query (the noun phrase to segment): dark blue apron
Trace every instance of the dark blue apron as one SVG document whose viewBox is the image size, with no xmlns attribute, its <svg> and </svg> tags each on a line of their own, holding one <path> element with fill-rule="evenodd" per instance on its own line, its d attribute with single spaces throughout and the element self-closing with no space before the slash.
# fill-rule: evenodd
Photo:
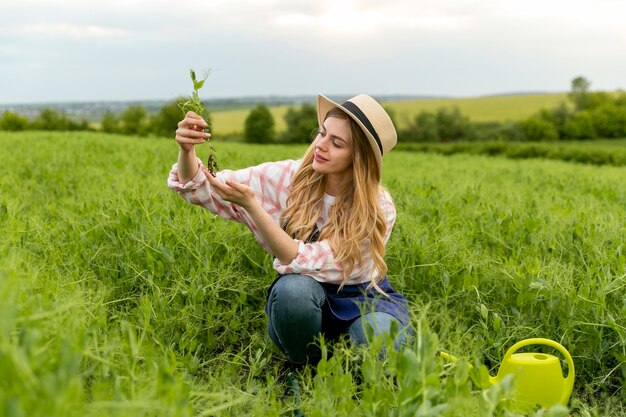
<svg viewBox="0 0 626 417">
<path fill-rule="evenodd" d="M 373 288 L 368 289 L 369 282 L 353 285 L 345 285 L 340 289 L 340 285 L 319 282 L 326 294 L 325 312 L 330 313 L 329 320 L 350 321 L 370 312 L 382 312 L 390 314 L 401 322 L 405 326 L 409 324 L 408 303 L 404 296 L 394 291 L 386 276 L 378 284 L 379 288 L 387 295 L 382 294 Z M 320 232 L 316 226 L 311 236 L 307 239 L 306 243 L 314 242 L 318 240 Z M 268 298 L 274 285 L 283 275 L 278 275 L 266 292 Z M 264 311 L 269 314 L 267 304 Z"/>
</svg>

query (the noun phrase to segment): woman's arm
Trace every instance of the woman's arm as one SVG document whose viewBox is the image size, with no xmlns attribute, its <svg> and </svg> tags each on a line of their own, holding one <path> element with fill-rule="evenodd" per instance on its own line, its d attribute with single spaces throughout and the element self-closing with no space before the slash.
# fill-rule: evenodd
<svg viewBox="0 0 626 417">
<path fill-rule="evenodd" d="M 224 183 L 208 174 L 207 178 L 212 188 L 225 200 L 244 208 L 252 220 L 254 230 L 254 234 L 259 236 L 263 241 L 268 251 L 282 263 L 290 263 L 296 256 L 298 252 L 298 243 L 289 236 L 269 214 L 265 210 L 257 200 L 253 189 L 245 185 L 238 183 L 233 180 L 228 180 Z"/>
<path fill-rule="evenodd" d="M 187 112 L 184 119 L 178 123 L 178 127 L 175 139 L 179 145 L 178 166 L 178 175 L 181 182 L 184 183 L 192 179 L 198 173 L 198 165 L 196 161 L 195 145 L 204 143 L 211 135 L 203 130 L 209 126 L 200 116 L 193 112 Z"/>
<path fill-rule="evenodd" d="M 195 177 L 198 171 L 198 167 L 197 158 L 195 152 L 195 147 L 190 151 L 186 151 L 181 148 L 179 152 L 177 163 L 178 169 L 178 175 L 180 182 L 185 183 Z"/>
</svg>

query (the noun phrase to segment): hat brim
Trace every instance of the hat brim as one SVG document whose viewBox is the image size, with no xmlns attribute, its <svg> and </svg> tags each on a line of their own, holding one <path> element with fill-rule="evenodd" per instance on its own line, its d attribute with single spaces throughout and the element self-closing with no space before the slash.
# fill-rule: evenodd
<svg viewBox="0 0 626 417">
<path fill-rule="evenodd" d="M 317 100 L 317 113 L 319 126 L 322 126 L 327 113 L 334 108 L 339 108 L 354 120 L 364 133 L 368 140 L 375 157 L 376 163 L 377 161 L 379 175 L 382 175 L 382 155 L 378 144 L 373 135 L 368 130 L 365 125 L 361 122 L 357 116 L 341 105 L 318 93 Z"/>
</svg>

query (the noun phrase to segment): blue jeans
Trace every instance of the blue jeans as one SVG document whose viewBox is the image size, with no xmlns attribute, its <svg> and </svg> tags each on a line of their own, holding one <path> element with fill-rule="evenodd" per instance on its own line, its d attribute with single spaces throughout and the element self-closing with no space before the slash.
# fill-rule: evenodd
<svg viewBox="0 0 626 417">
<path fill-rule="evenodd" d="M 315 344 L 315 337 L 322 333 L 331 339 L 343 333 L 347 333 L 352 342 L 357 345 L 367 344 L 368 342 L 364 329 L 366 323 L 372 327 L 376 336 L 389 332 L 392 322 L 396 322 L 399 329 L 404 329 L 404 325 L 392 315 L 382 312 L 375 312 L 367 313 L 351 321 L 342 321 L 335 319 L 324 305 L 326 301 L 325 291 L 319 283 L 309 276 L 294 274 L 282 276 L 273 286 L 268 297 L 268 333 L 270 338 L 287 357 L 289 361 L 295 364 L 301 364 L 318 360 L 320 355 L 319 347 Z M 406 331 L 400 331 L 394 343 L 396 350 L 406 343 Z"/>
</svg>

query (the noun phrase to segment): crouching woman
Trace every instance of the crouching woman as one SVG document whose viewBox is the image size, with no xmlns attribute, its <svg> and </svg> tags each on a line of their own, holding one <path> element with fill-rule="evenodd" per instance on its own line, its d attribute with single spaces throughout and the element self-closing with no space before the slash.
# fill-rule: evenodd
<svg viewBox="0 0 626 417">
<path fill-rule="evenodd" d="M 357 345 L 368 343 L 365 328 L 370 325 L 375 335 L 389 332 L 394 322 L 400 330 L 394 342 L 397 349 L 405 343 L 409 318 L 406 299 L 394 291 L 386 277 L 387 267 L 384 260 L 385 247 L 393 228 L 396 212 L 391 196 L 381 185 L 382 157 L 396 145 L 397 137 L 392 121 L 379 103 L 369 96 L 362 94 L 338 104 L 319 94 L 317 102 L 319 128 L 313 142 L 301 159 L 272 162 L 234 171 L 209 172 L 195 154 L 195 145 L 202 143 L 211 136 L 203 130 L 208 124 L 192 111 L 177 125 L 176 140 L 179 146 L 179 156 L 169 175 L 168 186 L 190 202 L 201 206 L 223 218 L 245 224 L 264 248 L 275 257 L 273 266 L 278 275 L 267 292 L 268 336 L 294 365 L 319 360 L 320 351 L 314 339 L 321 334 L 331 340 L 345 333 Z"/>
</svg>

